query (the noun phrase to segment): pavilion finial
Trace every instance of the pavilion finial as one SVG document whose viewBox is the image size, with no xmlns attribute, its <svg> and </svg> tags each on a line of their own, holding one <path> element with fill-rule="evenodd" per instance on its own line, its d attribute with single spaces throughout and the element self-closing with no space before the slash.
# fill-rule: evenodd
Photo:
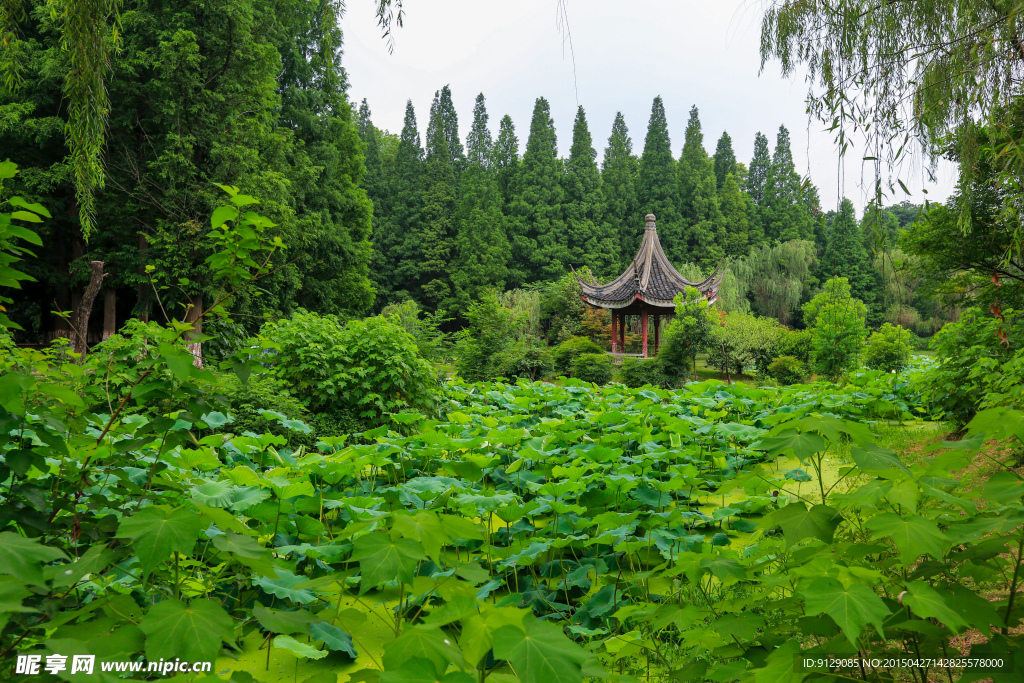
<svg viewBox="0 0 1024 683">
<path fill-rule="evenodd" d="M 645 216 L 645 230 L 656 230 L 656 216 L 652 213 L 650 213 Z"/>
</svg>

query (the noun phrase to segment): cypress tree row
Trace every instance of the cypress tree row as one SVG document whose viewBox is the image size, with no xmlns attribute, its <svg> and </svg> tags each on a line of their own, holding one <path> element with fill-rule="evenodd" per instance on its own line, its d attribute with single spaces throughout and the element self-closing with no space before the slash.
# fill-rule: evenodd
<svg viewBox="0 0 1024 683">
<path fill-rule="evenodd" d="M 600 186 L 600 176 L 596 162 L 597 154 L 593 146 L 583 107 L 579 106 L 575 120 L 570 156 L 566 163 L 563 184 L 565 191 L 565 203 L 564 207 L 565 225 L 564 242 L 569 254 L 569 263 L 576 267 L 588 265 L 595 274 L 603 276 L 616 274 L 619 258 L 617 236 L 603 220 L 605 211 Z"/>
<path fill-rule="evenodd" d="M 639 161 L 633 153 L 631 140 L 622 113 L 617 111 L 604 155 L 601 172 L 601 189 L 605 209 L 604 222 L 608 235 L 617 238 L 618 258 L 616 271 L 625 269 L 638 250 L 642 226 L 642 216 L 637 196 L 637 185 L 639 169 Z"/>
<path fill-rule="evenodd" d="M 749 197 L 741 192 L 739 184 L 734 173 L 728 173 L 719 194 L 719 204 L 726 235 L 724 250 L 725 255 L 731 257 L 745 257 L 751 244 L 750 235 L 750 211 L 752 204 L 748 205 Z"/>
<path fill-rule="evenodd" d="M 640 160 L 637 188 L 638 202 L 642 213 L 655 213 L 660 240 L 667 256 L 673 263 L 682 264 L 688 261 L 689 255 L 683 233 L 681 219 L 678 208 L 679 194 L 676 163 L 673 157 L 663 102 L 660 95 L 653 100 L 643 154 Z"/>
<path fill-rule="evenodd" d="M 767 238 L 772 240 L 787 241 L 795 239 L 813 239 L 813 220 L 807 206 L 800 177 L 796 171 L 792 156 L 789 133 L 785 126 L 780 126 L 775 149 L 765 182 L 764 196 L 765 218 L 764 230 Z"/>
<path fill-rule="evenodd" d="M 509 207 L 512 256 L 510 271 L 511 279 L 515 285 L 559 278 L 567 271 L 570 259 L 566 241 L 563 213 L 564 193 L 561 180 L 562 164 L 557 154 L 557 140 L 548 102 L 542 96 L 536 100 L 526 150 L 514 181 L 514 198 Z"/>
<path fill-rule="evenodd" d="M 421 253 L 419 238 L 423 216 L 423 175 L 424 155 L 413 105 L 410 99 L 406 106 L 405 117 L 396 152 L 392 185 L 393 225 L 395 231 L 393 235 L 378 236 L 378 240 L 384 240 L 383 254 L 375 273 L 381 282 L 386 282 L 391 293 L 388 303 L 414 298 L 419 294 L 418 287 L 420 276 Z"/>
<path fill-rule="evenodd" d="M 495 170 L 499 188 L 506 209 L 513 199 L 514 182 L 519 170 L 519 142 L 515 132 L 514 124 L 510 116 L 506 114 L 501 120 L 499 126 L 499 133 L 494 145 L 491 162 Z"/>
<path fill-rule="evenodd" d="M 736 173 L 736 158 L 733 150 L 731 138 L 726 130 L 718 140 L 714 157 L 714 171 L 717 187 L 720 191 L 725 184 L 727 175 Z"/>
<path fill-rule="evenodd" d="M 492 157 L 493 147 L 484 97 L 481 93 L 476 99 L 473 122 L 467 138 L 466 149 L 467 165 L 462 174 L 458 207 L 458 228 L 455 247 L 457 265 L 452 277 L 455 296 L 453 312 L 465 311 L 472 301 L 479 299 L 485 288 L 504 289 L 510 253 L 503 212 L 504 203 Z"/>
<path fill-rule="evenodd" d="M 451 294 L 450 273 L 452 244 L 455 233 L 456 187 L 455 162 L 462 159 L 460 142 L 458 156 L 454 155 L 448 144 L 448 133 L 454 127 L 457 133 L 454 109 L 447 108 L 451 101 L 448 92 L 447 105 L 441 92 L 436 92 L 433 101 L 428 125 L 426 159 L 423 180 L 423 218 L 418 235 L 421 258 L 419 266 L 419 278 L 422 302 L 431 309 L 440 308 Z"/>
<path fill-rule="evenodd" d="M 713 161 L 709 158 L 704 147 L 698 109 L 695 105 L 690 111 L 683 149 L 679 162 L 679 185 L 680 209 L 689 260 L 708 268 L 713 267 L 724 255 L 726 235 L 718 201 Z"/>
</svg>

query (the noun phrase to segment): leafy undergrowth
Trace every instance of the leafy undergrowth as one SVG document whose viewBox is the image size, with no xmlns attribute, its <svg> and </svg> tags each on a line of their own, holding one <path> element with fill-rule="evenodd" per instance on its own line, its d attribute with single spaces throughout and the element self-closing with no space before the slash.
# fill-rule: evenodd
<svg viewBox="0 0 1024 683">
<path fill-rule="evenodd" d="M 824 384 L 769 388 L 705 381 L 674 392 L 579 383 L 448 384 L 441 419 L 408 412 L 350 442 L 327 438 L 314 452 L 290 451 L 281 436 L 232 434 L 230 416 L 216 410 L 205 376 L 164 346 L 168 359 L 159 389 L 169 405 L 186 400 L 190 408 L 163 415 L 108 413 L 89 381 L 66 369 L 6 375 L 0 442 L 4 460 L 0 576 L 2 680 L 39 680 L 15 672 L 12 654 L 94 654 L 101 660 L 215 660 L 213 675 L 237 681 L 564 682 L 587 680 L 838 681 L 863 672 L 795 669 L 795 654 L 942 653 L 953 636 L 973 629 L 987 635 L 972 651 L 1015 652 L 1020 609 L 1016 596 L 1024 486 L 1007 468 L 987 476 L 976 493 L 949 473 L 962 470 L 987 439 L 1021 438 L 1024 423 L 1018 411 L 981 412 L 961 441 L 931 444 L 928 457 L 900 460 L 906 445 L 932 438 L 935 429 L 915 417 L 928 413 L 904 378 L 873 372 L 856 375 L 846 387 Z M 57 672 L 65 680 L 115 680 L 115 673 L 73 674 Z M 997 682 L 1021 680 L 1023 660 L 1013 670 L 990 674 Z M 299 421 L 281 420 L 286 428 L 306 430 Z"/>
</svg>

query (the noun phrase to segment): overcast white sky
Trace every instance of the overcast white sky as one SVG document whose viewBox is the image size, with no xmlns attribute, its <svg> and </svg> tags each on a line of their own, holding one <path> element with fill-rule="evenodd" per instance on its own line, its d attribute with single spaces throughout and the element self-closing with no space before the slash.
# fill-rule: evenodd
<svg viewBox="0 0 1024 683">
<path fill-rule="evenodd" d="M 802 76 L 783 80 L 777 64 L 770 64 L 758 77 L 761 4 L 752 0 L 566 0 L 575 64 L 557 26 L 556 0 L 406 0 L 405 27 L 395 30 L 395 49 L 391 55 L 376 23 L 373 1 L 350 0 L 342 26 L 345 34 L 344 65 L 348 71 L 353 102 L 367 98 L 377 127 L 400 132 L 407 98 L 413 100 L 422 136 L 434 91 L 449 83 L 459 115 L 460 134 L 464 141 L 477 93 L 485 93 L 492 135 L 506 112 L 514 120 L 522 149 L 525 145 L 535 99 L 542 95 L 550 102 L 561 154 L 567 157 L 577 104 L 584 106 L 600 163 L 616 111 L 623 111 L 637 155 L 642 152 L 652 99 L 659 94 L 664 98 L 674 155 L 679 157 L 690 106 L 698 106 L 707 150 L 712 154 L 723 129 L 729 131 L 738 160 L 749 164 L 756 131 L 767 134 L 772 150 L 779 125 L 789 128 L 798 172 L 809 175 L 818 187 L 824 210 L 835 208 L 838 196 L 848 196 L 860 209 L 871 192 L 874 171 L 856 151 L 849 152 L 842 174 L 832 136 L 818 123 L 809 123 L 805 110 L 806 86 Z M 931 200 L 945 200 L 954 184 L 953 166 L 945 162 L 939 167 L 937 184 L 926 183 L 920 163 L 899 173 L 911 192 L 910 201 L 923 202 L 922 186 Z"/>
</svg>

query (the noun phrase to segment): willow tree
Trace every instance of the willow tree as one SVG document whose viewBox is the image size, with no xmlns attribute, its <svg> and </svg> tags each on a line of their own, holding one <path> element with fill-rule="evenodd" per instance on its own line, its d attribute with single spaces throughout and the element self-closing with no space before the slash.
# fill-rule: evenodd
<svg viewBox="0 0 1024 683">
<path fill-rule="evenodd" d="M 807 296 L 814 281 L 810 272 L 816 258 L 816 247 L 812 241 L 794 240 L 773 246 L 766 245 L 752 249 L 746 258 L 737 261 L 730 266 L 738 281 L 740 291 L 749 292 L 753 309 L 758 315 L 775 317 L 780 323 L 789 325 L 792 320 L 793 311 Z"/>
<path fill-rule="evenodd" d="M 839 130 L 838 142 L 844 151 L 851 135 L 863 134 L 880 176 L 883 163 L 892 177 L 915 140 L 933 162 L 948 146 L 949 133 L 961 129 L 955 139 L 961 174 L 971 183 L 978 148 L 974 122 L 995 116 L 1011 100 L 1020 96 L 1024 71 L 1024 18 L 1019 0 L 932 0 L 928 2 L 879 2 L 875 0 L 774 0 L 763 16 L 761 39 L 762 71 L 768 62 L 778 58 L 785 76 L 806 68 L 810 114 Z M 1017 138 L 1003 159 L 1008 171 L 1019 178 L 1024 162 Z M 1024 229 L 1018 221 L 1010 251 L 1019 252 Z M 970 202 L 961 204 L 960 226 L 970 224 Z M 888 191 L 893 191 L 898 178 L 888 183 Z M 1024 196 L 1024 191 L 1017 191 L 1017 200 Z"/>
</svg>

